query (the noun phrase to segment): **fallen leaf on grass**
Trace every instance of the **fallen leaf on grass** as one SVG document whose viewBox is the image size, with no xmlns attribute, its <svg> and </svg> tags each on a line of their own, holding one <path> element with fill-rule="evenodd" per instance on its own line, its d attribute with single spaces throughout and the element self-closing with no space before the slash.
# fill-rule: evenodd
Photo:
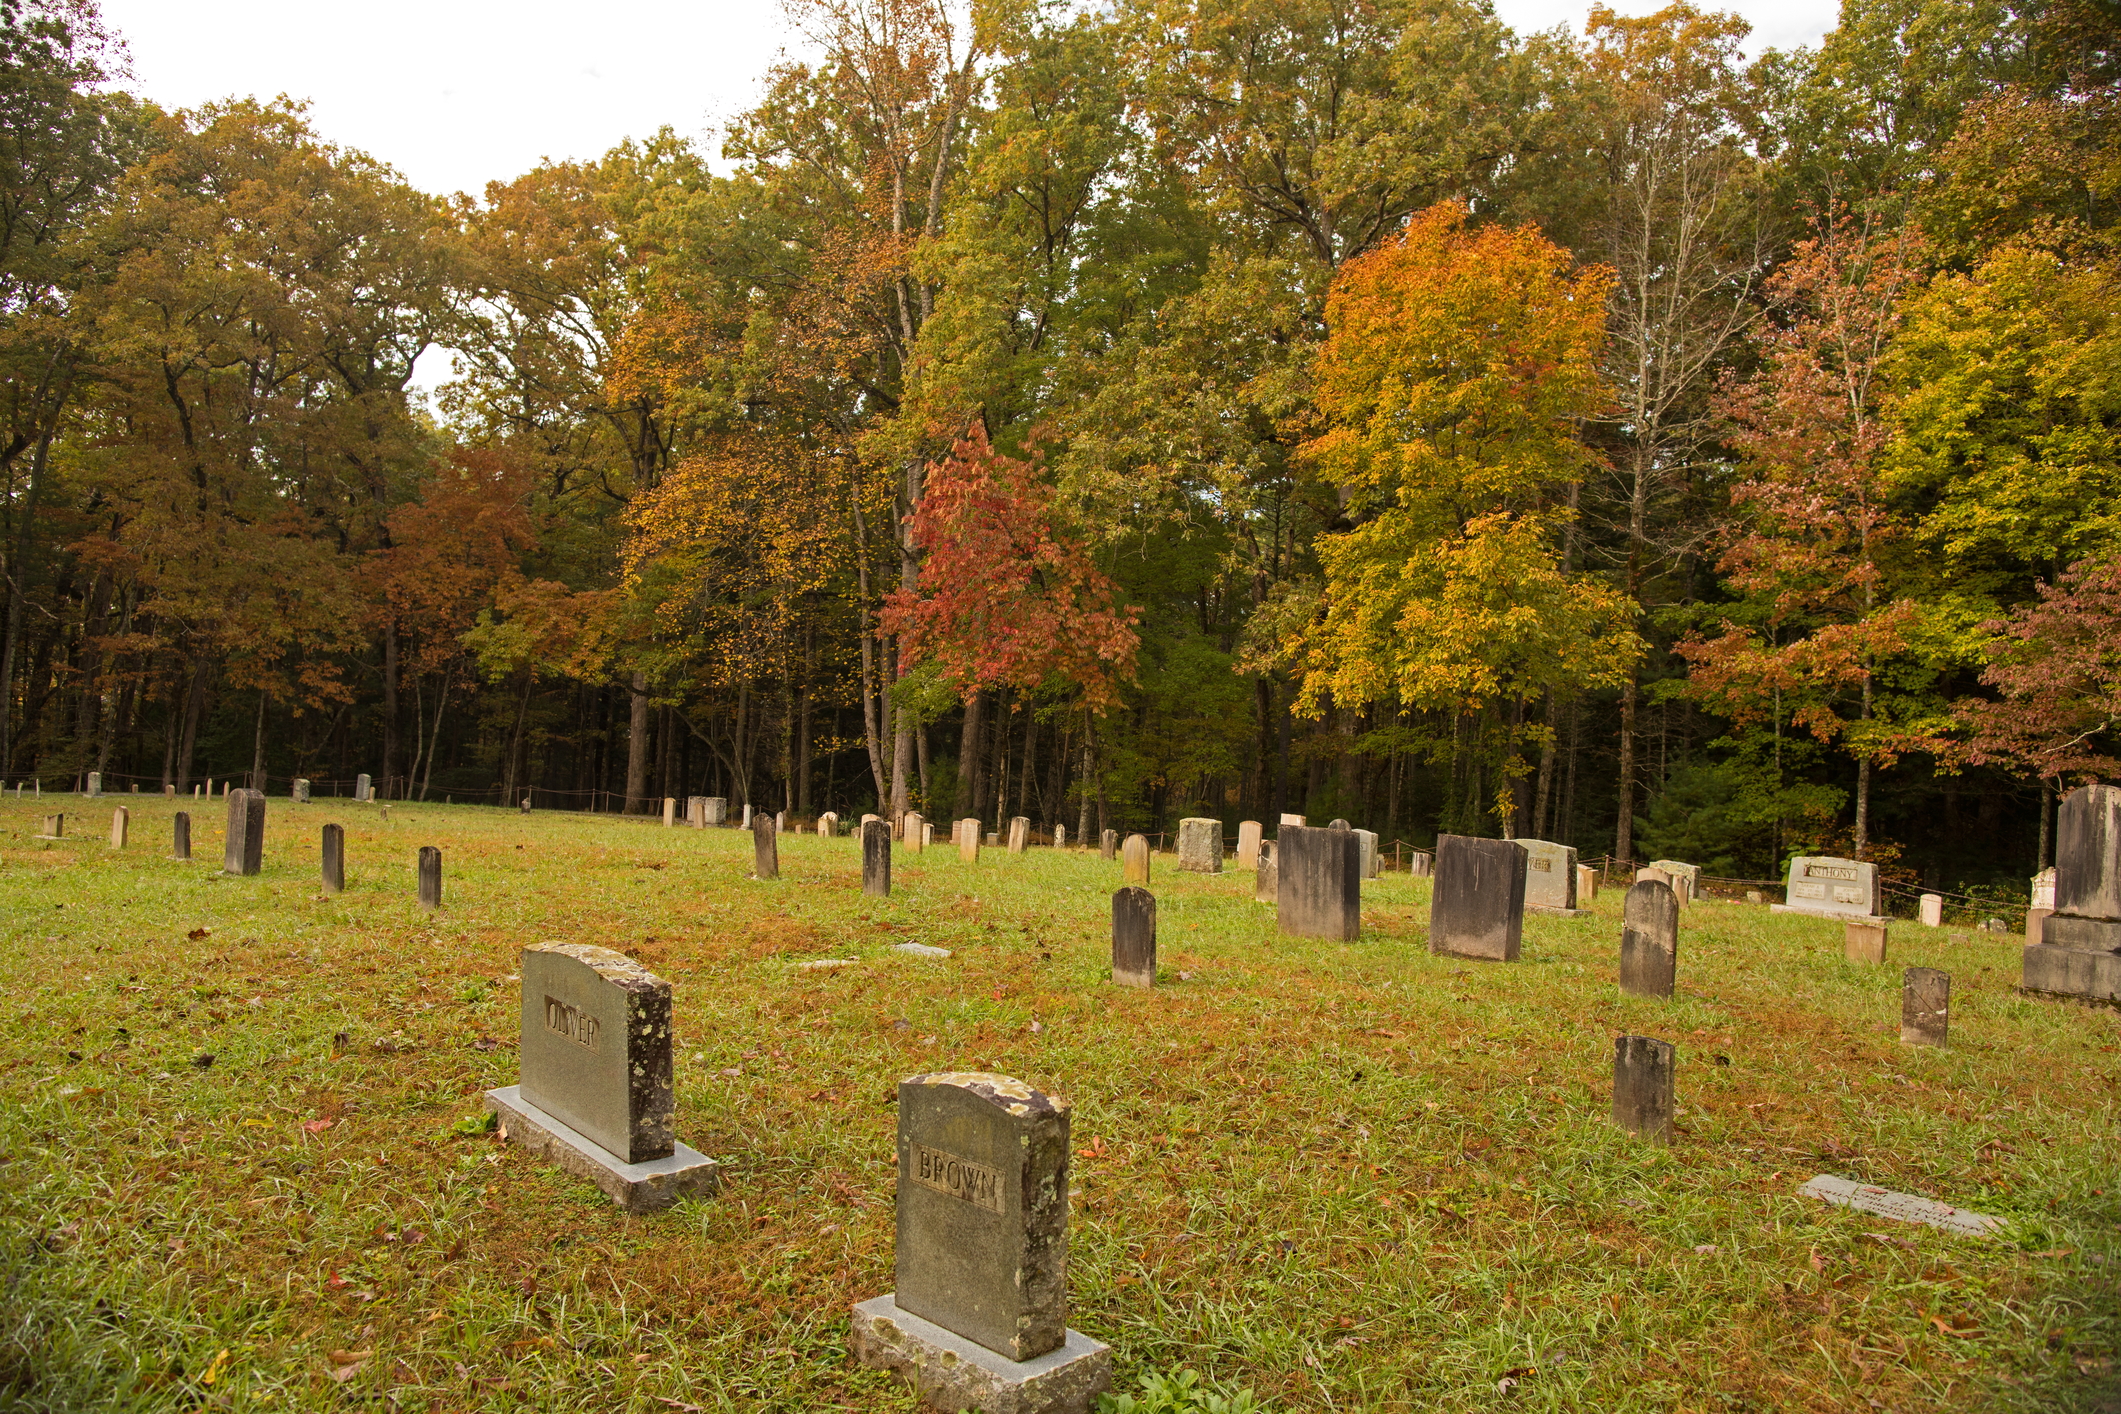
<svg viewBox="0 0 2121 1414">
<path fill-rule="evenodd" d="M 705 1414 L 705 1407 L 688 1403 L 671 1397 L 657 1396 L 656 1401 L 680 1411 L 686 1411 L 686 1414 Z"/>
<path fill-rule="evenodd" d="M 197 941 L 209 937 L 212 931 L 209 927 L 200 927 L 192 930 L 186 935 L 189 940 Z"/>
<path fill-rule="evenodd" d="M 1971 1326 L 1964 1329 L 1957 1328 L 1941 1316 L 1931 1315 L 1927 1319 L 1943 1335 L 1949 1337 L 1962 1338 L 1978 1334 L 1980 1328 Z"/>
<path fill-rule="evenodd" d="M 303 1130 L 311 1134 L 317 1134 L 334 1127 L 335 1120 L 328 1118 L 320 1118 L 304 1122 L 302 1126 Z"/>
<path fill-rule="evenodd" d="M 1079 1157 L 1096 1159 L 1104 1157 L 1108 1151 L 1106 1141 L 1101 1137 L 1095 1137 L 1088 1147 L 1078 1150 Z"/>
<path fill-rule="evenodd" d="M 1823 1273 L 1826 1266 L 1825 1260 L 1821 1258 L 1815 1247 L 1810 1249 L 1809 1263 L 1814 1273 Z"/>
<path fill-rule="evenodd" d="M 1864 1236 L 1885 1245 L 1894 1245 L 1911 1251 L 1916 1250 L 1916 1244 L 1908 1239 L 1880 1232 L 1864 1232 Z"/>
<path fill-rule="evenodd" d="M 1693 1251 L 1697 1255 L 1713 1255 L 1718 1251 L 1718 1247 L 1713 1244 L 1701 1244 L 1694 1247 Z"/>
<path fill-rule="evenodd" d="M 2077 1249 L 2070 1247 L 2059 1247 L 2029 1254 L 2035 1258 L 2059 1258 L 2073 1255 Z"/>
</svg>

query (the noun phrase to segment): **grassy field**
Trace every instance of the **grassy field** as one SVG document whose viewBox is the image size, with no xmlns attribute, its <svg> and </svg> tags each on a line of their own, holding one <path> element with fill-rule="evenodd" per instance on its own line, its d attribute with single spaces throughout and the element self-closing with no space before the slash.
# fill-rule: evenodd
<svg viewBox="0 0 2121 1414">
<path fill-rule="evenodd" d="M 1282 939 L 1246 874 L 1183 876 L 1158 855 L 1161 981 L 1149 995 L 1107 984 L 1109 899 L 1119 868 L 1080 851 L 899 853 L 890 901 L 862 897 L 856 841 L 785 837 L 779 882 L 748 881 L 749 835 L 600 817 L 440 807 L 271 802 L 263 877 L 221 877 L 219 802 L 195 811 L 193 863 L 167 859 L 171 803 L 139 804 L 127 851 L 107 847 L 108 801 L 7 799 L 0 816 L 10 1022 L 0 1032 L 1 1407 L 47 1409 L 905 1410 L 907 1395 L 844 1357 L 848 1306 L 891 1288 L 894 1082 L 920 1070 L 997 1069 L 1071 1098 L 1076 1138 L 1070 1324 L 1113 1344 L 1120 1384 L 1189 1366 L 1278 1410 L 2114 1409 L 2121 1172 L 2114 1151 L 2121 1014 L 2017 996 L 2017 940 L 1895 926 L 1889 968 L 1844 963 L 1839 925 L 1705 901 L 1683 915 L 1678 1000 L 1656 1004 L 1617 993 L 1618 889 L 1582 920 L 1528 919 L 1522 963 L 1484 966 L 1427 954 L 1427 883 L 1396 875 L 1366 886 L 1364 939 L 1351 945 Z M 591 1187 L 500 1145 L 479 1121 L 481 1090 L 514 1082 L 517 950 L 541 939 L 601 943 L 647 962 L 675 986 L 679 1137 L 724 1163 L 723 1194 L 648 1218 L 625 1217 Z M 1680 1131 L 1669 1150 L 1634 1143 L 1607 1122 L 1612 1037 L 1632 1031 L 1678 1043 Z M 2002 1238 L 1978 1241 L 1814 1205 L 1793 1190 L 1816 1172 L 1838 1173 L 2014 1219 Z M 1908 1051 L 1897 1042 L 1900 967 L 1912 963 L 1953 974 L 1952 1048 Z M 319 896 L 319 826 L 346 825 L 349 891 Z M 424 916 L 413 899 L 419 845 L 444 850 L 447 906 Z M 48 849 L 33 839 L 43 809 L 68 808 L 72 837 Z M 953 948 L 940 963 L 890 951 L 906 940 Z M 823 956 L 861 960 L 835 972 L 795 966 Z"/>
</svg>

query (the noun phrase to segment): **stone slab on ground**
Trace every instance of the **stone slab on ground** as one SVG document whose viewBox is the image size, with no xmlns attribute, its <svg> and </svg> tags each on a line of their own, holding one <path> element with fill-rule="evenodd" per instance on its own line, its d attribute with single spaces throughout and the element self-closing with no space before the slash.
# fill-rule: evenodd
<svg viewBox="0 0 2121 1414">
<path fill-rule="evenodd" d="M 629 1213 L 647 1213 L 671 1206 L 682 1198 L 711 1195 L 720 1185 L 717 1163 L 678 1141 L 668 1157 L 630 1164 L 521 1097 L 518 1085 L 485 1092 L 486 1106 L 497 1115 L 506 1140 L 578 1176 L 586 1178 Z"/>
<path fill-rule="evenodd" d="M 912 956 L 935 959 L 947 959 L 953 956 L 952 950 L 936 946 L 914 942 L 905 942 L 892 946 L 894 951 Z"/>
<path fill-rule="evenodd" d="M 1070 1328 L 1061 1347 L 1026 1361 L 1013 1361 L 898 1307 L 891 1293 L 861 1302 L 853 1308 L 851 1346 L 858 1360 L 866 1366 L 893 1370 L 911 1382 L 929 1408 L 951 1411 L 980 1410 L 984 1414 L 1086 1414 L 1111 1384 L 1110 1347 Z"/>
<path fill-rule="evenodd" d="M 2121 1003 L 2121 953 L 2083 951 L 2049 943 L 2027 945 L 2023 952 L 2023 990 L 2029 993 L 2074 997 L 2109 1003 Z"/>
<path fill-rule="evenodd" d="M 1899 1193 L 1824 1173 L 1813 1178 L 1797 1189 L 1799 1195 L 1901 1221 L 1925 1224 L 1963 1235 L 1984 1237 L 2005 1224 L 2002 1219 L 1965 1210 L 1914 1195 Z"/>
</svg>

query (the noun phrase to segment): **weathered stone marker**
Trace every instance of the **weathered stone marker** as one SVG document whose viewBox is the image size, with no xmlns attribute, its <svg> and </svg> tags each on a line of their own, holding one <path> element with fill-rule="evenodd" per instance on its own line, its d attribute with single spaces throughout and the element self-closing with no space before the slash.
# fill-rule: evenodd
<svg viewBox="0 0 2121 1414">
<path fill-rule="evenodd" d="M 100 797 L 102 793 L 102 778 L 100 772 L 92 771 L 87 773 L 87 779 L 86 794 L 91 797 Z"/>
<path fill-rule="evenodd" d="M 1150 882 L 1151 866 L 1151 848 L 1145 836 L 1138 834 L 1127 836 L 1121 851 L 1123 867 L 1123 883 L 1145 886 Z"/>
<path fill-rule="evenodd" d="M 1888 930 L 1885 924 L 1850 922 L 1845 925 L 1845 957 L 1847 961 L 1870 964 L 1884 964 L 1887 954 Z"/>
<path fill-rule="evenodd" d="M 1238 830 L 1236 852 L 1236 867 L 1243 870 L 1257 869 L 1263 837 L 1261 821 L 1240 821 Z"/>
<path fill-rule="evenodd" d="M 1112 861 L 1116 859 L 1119 846 L 1119 837 L 1117 831 L 1112 829 L 1103 829 L 1100 838 L 1100 857 L 1105 861 Z"/>
<path fill-rule="evenodd" d="M 1429 852 L 1413 851 L 1409 857 L 1409 877 L 1433 878 L 1434 855 Z"/>
<path fill-rule="evenodd" d="M 925 848 L 926 840 L 925 820 L 919 812 L 912 812 L 905 817 L 901 837 L 911 850 L 918 852 Z"/>
<path fill-rule="evenodd" d="M 2057 849 L 2051 913 L 2040 922 L 2040 942 L 2029 939 L 2023 954 L 2023 986 L 2027 991 L 2121 1002 L 2121 788 L 2104 784 L 2081 787 L 2064 798 L 2057 812 Z M 2036 883 L 2035 902 L 2042 896 Z"/>
<path fill-rule="evenodd" d="M 1431 953 L 1482 960 L 1516 961 L 1520 954 L 1527 854 L 1517 842 L 1442 834 L 1438 836 L 1434 867 L 1429 942 Z"/>
<path fill-rule="evenodd" d="M 525 950 L 522 956 L 521 1076 L 519 1085 L 486 1092 L 487 1106 L 501 1118 L 501 1136 L 589 1180 L 629 1212 L 645 1212 L 668 1206 L 681 1197 L 712 1192 L 717 1180 L 715 1163 L 675 1139 L 670 985 L 621 953 L 590 945 L 547 943 Z"/>
<path fill-rule="evenodd" d="M 1683 905 L 1691 903 L 1700 896 L 1700 867 L 1693 864 L 1668 859 L 1651 861 L 1650 867 L 1657 868 L 1667 874 Z"/>
<path fill-rule="evenodd" d="M 866 896 L 887 897 L 891 894 L 891 832 L 888 822 L 872 818 L 864 822 L 861 829 L 863 873 L 862 891 Z"/>
<path fill-rule="evenodd" d="M 836 837 L 838 830 L 839 818 L 836 812 L 827 811 L 820 815 L 817 822 L 817 833 L 820 838 Z"/>
<path fill-rule="evenodd" d="M 1360 842 L 1350 829 L 1286 826 L 1281 829 L 1275 852 L 1277 916 L 1278 930 L 1285 935 L 1355 941 L 1360 935 Z"/>
<path fill-rule="evenodd" d="M 1117 985 L 1147 988 L 1154 986 L 1156 963 L 1156 906 L 1154 896 L 1145 888 L 1127 885 L 1114 893 L 1112 904 L 1112 978 Z"/>
<path fill-rule="evenodd" d="M 291 792 L 291 798 L 294 803 L 309 803 L 311 799 L 311 781 L 306 778 L 295 778 L 292 783 Z"/>
<path fill-rule="evenodd" d="M 1306 818 L 1303 814 L 1287 813 L 1282 813 L 1279 818 L 1278 825 L 1282 827 L 1293 826 L 1305 826 Z"/>
<path fill-rule="evenodd" d="M 1920 922 L 1925 926 L 1934 927 L 1942 926 L 1943 897 L 1934 893 L 1925 893 L 1919 896 L 1918 905 Z"/>
<path fill-rule="evenodd" d="M 43 817 L 43 828 L 37 838 L 51 840 L 63 839 L 63 833 L 65 817 L 63 813 L 51 814 Z"/>
<path fill-rule="evenodd" d="M 1026 817 L 1018 816 L 1011 818 L 1008 825 L 1007 842 L 1007 851 L 1012 854 L 1023 854 L 1028 847 L 1031 821 Z"/>
<path fill-rule="evenodd" d="M 760 880 L 774 880 L 778 878 L 777 829 L 774 817 L 760 812 L 750 823 L 754 839 L 754 877 Z"/>
<path fill-rule="evenodd" d="M 1832 857 L 1796 857 L 1791 860 L 1785 889 L 1786 903 L 1771 906 L 1771 911 L 1799 913 L 1838 919 L 1872 920 L 1877 914 L 1876 866 L 1870 863 Z"/>
<path fill-rule="evenodd" d="M 677 799 L 673 797 L 665 797 L 663 801 L 662 814 L 662 823 L 665 828 L 674 828 L 676 824 Z"/>
<path fill-rule="evenodd" d="M 981 845 L 980 820 L 968 817 L 957 822 L 957 839 L 961 862 L 977 863 Z"/>
<path fill-rule="evenodd" d="M 706 823 L 706 796 L 692 796 L 687 798 L 686 804 L 685 821 L 688 826 L 694 828 L 704 828 Z"/>
<path fill-rule="evenodd" d="M 356 778 L 354 799 L 359 802 L 370 802 L 374 800 L 372 783 L 370 775 L 363 773 Z"/>
<path fill-rule="evenodd" d="M 1577 851 L 1572 847 L 1545 841 L 1521 838 L 1515 841 L 1526 853 L 1524 905 L 1526 911 L 1552 916 L 1578 917 L 1582 912 L 1577 905 Z"/>
<path fill-rule="evenodd" d="M 1824 1173 L 1809 1180 L 1796 1191 L 1801 1196 L 1900 1221 L 1920 1223 L 1965 1236 L 1985 1237 L 2007 1225 L 2007 1220 L 1977 1213 L 1914 1195 L 1899 1193 Z"/>
<path fill-rule="evenodd" d="M 321 851 L 321 882 L 324 892 L 334 894 L 343 892 L 345 885 L 344 860 L 344 833 L 342 825 L 329 823 L 322 826 Z"/>
<path fill-rule="evenodd" d="M 120 806 L 114 810 L 110 835 L 110 848 L 123 850 L 126 846 L 129 832 L 129 808 Z"/>
<path fill-rule="evenodd" d="M 1259 903 L 1278 905 L 1278 847 L 1276 842 L 1263 842 L 1261 853 L 1255 868 L 1255 901 Z"/>
<path fill-rule="evenodd" d="M 234 875 L 255 876 L 261 872 L 266 809 L 266 800 L 261 792 L 238 788 L 229 791 L 227 797 L 227 827 L 225 839 L 223 872 Z"/>
<path fill-rule="evenodd" d="M 1052 841 L 1052 847 L 1057 850 L 1065 848 L 1067 840 L 1067 828 L 1065 824 L 1056 823 L 1053 830 Z"/>
<path fill-rule="evenodd" d="M 1336 818 L 1329 822 L 1327 828 L 1339 830 L 1347 830 L 1351 828 L 1350 824 L 1345 818 Z"/>
<path fill-rule="evenodd" d="M 1667 1000 L 1674 994 L 1679 903 L 1673 888 L 1655 879 L 1636 882 L 1625 896 L 1619 983 L 1624 993 Z"/>
<path fill-rule="evenodd" d="M 419 851 L 417 864 L 418 900 L 421 907 L 430 910 L 438 909 L 442 904 L 443 888 L 441 851 L 435 846 L 422 846 Z"/>
<path fill-rule="evenodd" d="M 900 1372 L 932 1409 L 1000 1414 L 1084 1414 L 1110 1383 L 1109 1347 L 1066 1328 L 1066 1255 L 1070 1155 L 1068 1105 L 1006 1076 L 962 1072 L 913 1076 L 899 1083 L 896 1290 L 854 1307 L 851 1349 L 860 1364 Z"/>
<path fill-rule="evenodd" d="M 1675 1051 L 1669 1042 L 1641 1036 L 1615 1037 L 1612 1117 L 1615 1124 L 1631 1134 L 1661 1144 L 1668 1143 L 1674 1104 Z"/>
<path fill-rule="evenodd" d="M 1223 860 L 1221 829 L 1221 820 L 1189 816 L 1180 821 L 1177 841 L 1178 869 L 1185 872 L 1221 873 Z"/>
<path fill-rule="evenodd" d="M 728 803 L 725 797 L 703 797 L 702 802 L 702 826 L 719 828 L 728 825 Z"/>
<path fill-rule="evenodd" d="M 1576 869 L 1577 885 L 1577 899 L 1579 908 L 1596 899 L 1598 892 L 1598 871 L 1592 866 L 1579 864 Z"/>
<path fill-rule="evenodd" d="M 1949 974 L 1936 969 L 1915 967 L 1906 970 L 1903 981 L 1901 1039 L 1904 1044 L 1942 1047 L 1947 1044 L 1950 982 Z"/>
<path fill-rule="evenodd" d="M 176 812 L 173 821 L 173 837 L 172 842 L 173 858 L 182 861 L 189 861 L 191 857 L 190 816 L 188 812 Z"/>
</svg>

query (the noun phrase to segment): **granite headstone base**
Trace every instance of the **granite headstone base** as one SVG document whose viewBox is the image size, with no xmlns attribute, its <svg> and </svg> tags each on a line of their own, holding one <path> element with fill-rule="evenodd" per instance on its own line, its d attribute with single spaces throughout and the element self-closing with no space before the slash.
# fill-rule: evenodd
<svg viewBox="0 0 2121 1414">
<path fill-rule="evenodd" d="M 2051 943 L 2030 944 L 2024 948 L 2022 986 L 2024 992 L 2121 1005 L 2121 953 L 2082 950 Z"/>
<path fill-rule="evenodd" d="M 1013 1361 L 898 1307 L 891 1293 L 859 1303 L 854 1307 L 850 1346 L 857 1361 L 867 1367 L 894 1371 L 912 1383 L 928 1408 L 949 1411 L 979 1411 L 983 1414 L 1086 1414 L 1111 1384 L 1110 1347 L 1070 1328 L 1061 1347 L 1025 1361 Z"/>
<path fill-rule="evenodd" d="M 711 1195 L 720 1185 L 717 1162 L 678 1141 L 669 1157 L 631 1164 L 521 1097 L 517 1085 L 485 1092 L 486 1106 L 497 1115 L 503 1138 L 575 1175 L 588 1179 L 624 1210 L 638 1214 L 667 1208 L 682 1198 Z"/>
</svg>

